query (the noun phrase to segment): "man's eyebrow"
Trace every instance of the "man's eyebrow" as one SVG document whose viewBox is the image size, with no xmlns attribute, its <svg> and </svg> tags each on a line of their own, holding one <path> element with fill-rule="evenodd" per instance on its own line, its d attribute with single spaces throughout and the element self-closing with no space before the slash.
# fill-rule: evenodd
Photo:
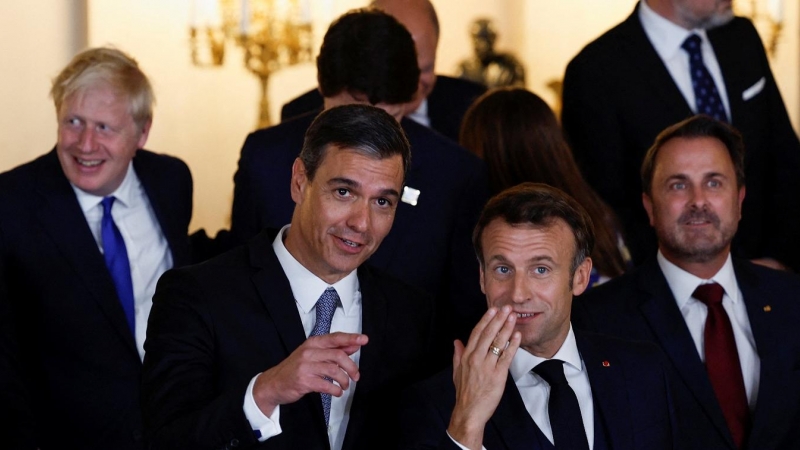
<svg viewBox="0 0 800 450">
<path fill-rule="evenodd" d="M 354 180 L 348 178 L 342 177 L 335 177 L 328 180 L 327 185 L 344 185 L 353 188 L 360 188 L 361 184 Z M 380 191 L 379 196 L 386 196 L 399 197 L 400 195 L 396 189 L 392 188 L 385 188 Z"/>
</svg>

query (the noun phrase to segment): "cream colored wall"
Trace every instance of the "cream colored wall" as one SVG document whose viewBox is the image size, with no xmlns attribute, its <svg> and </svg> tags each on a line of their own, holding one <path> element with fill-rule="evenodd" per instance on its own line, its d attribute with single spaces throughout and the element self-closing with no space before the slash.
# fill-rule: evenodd
<svg viewBox="0 0 800 450">
<path fill-rule="evenodd" d="M 202 68 L 191 66 L 187 27 L 191 0 L 38 0 L 34 2 L 0 2 L 0 40 L 5 61 L 0 67 L 0 99 L 5 107 L 0 110 L 0 172 L 45 153 L 55 142 L 55 122 L 52 104 L 47 96 L 50 80 L 86 41 L 91 46 L 113 44 L 135 56 L 153 82 L 157 96 L 154 125 L 147 147 L 155 151 L 178 155 L 190 165 L 195 181 L 193 230 L 202 227 L 212 231 L 227 227 L 233 188 L 232 179 L 243 139 L 255 126 L 259 95 L 258 81 L 241 65 L 242 53 L 229 45 L 224 67 Z M 636 0 L 432 0 L 440 16 L 442 32 L 436 71 L 451 75 L 459 61 L 472 53 L 467 28 L 474 19 L 484 16 L 494 19 L 499 32 L 497 50 L 514 52 L 527 68 L 529 87 L 553 103 L 556 97 L 545 87 L 549 80 L 561 77 L 567 63 L 583 45 L 630 14 Z M 800 87 L 799 2 L 785 1 L 786 29 L 773 65 L 795 125 L 800 114 Z M 316 84 L 314 64 L 308 63 L 276 73 L 270 83 L 273 119 L 277 119 L 281 104 Z M 315 0 L 314 19 L 318 31 L 315 37 L 317 49 L 329 21 L 348 9 L 365 5 L 368 0 Z M 88 3 L 88 27 L 80 18 Z"/>
<path fill-rule="evenodd" d="M 54 107 L 48 96 L 50 81 L 84 43 L 82 12 L 82 1 L 42 0 L 36 2 L 0 1 L 0 45 L 2 49 L 2 63 L 0 67 L 0 159 L 0 171 L 4 171 L 44 153 L 53 147 L 56 141 L 56 125 Z"/>
</svg>

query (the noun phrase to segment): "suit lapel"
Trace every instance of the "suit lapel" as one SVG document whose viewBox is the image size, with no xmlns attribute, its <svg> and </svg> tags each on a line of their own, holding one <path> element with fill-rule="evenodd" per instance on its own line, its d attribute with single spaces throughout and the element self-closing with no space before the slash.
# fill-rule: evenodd
<svg viewBox="0 0 800 450">
<path fill-rule="evenodd" d="M 392 272 L 390 262 L 396 260 L 395 253 L 403 250 L 408 243 L 402 242 L 409 237 L 400 230 L 410 230 L 416 228 L 409 224 L 415 219 L 408 209 L 418 207 L 401 202 L 398 206 L 392 230 L 383 241 L 378 249 L 379 259 L 384 264 L 380 264 L 373 258 L 369 263 L 385 271 Z M 414 180 L 426 156 L 424 151 L 418 150 L 424 139 L 419 136 L 419 127 L 424 127 L 407 118 L 403 118 L 401 124 L 411 145 L 412 155 L 411 164 L 406 175 L 404 187 L 416 188 Z M 420 201 L 431 200 L 425 198 L 425 192 L 421 192 Z"/>
<path fill-rule="evenodd" d="M 742 61 L 741 48 L 737 45 L 731 45 L 738 41 L 741 37 L 740 35 L 731 36 L 727 31 L 731 28 L 723 26 L 709 31 L 707 36 L 711 44 L 722 74 L 724 74 L 724 80 L 725 88 L 729 104 L 731 117 L 731 125 L 743 122 L 740 114 L 744 109 L 744 102 L 741 96 L 741 77 L 737 68 L 736 61 Z"/>
<path fill-rule="evenodd" d="M 369 337 L 369 343 L 361 348 L 361 353 L 359 363 L 360 380 L 357 384 L 350 413 L 350 417 L 343 445 L 344 450 L 353 448 L 366 420 L 366 412 L 363 406 L 365 399 L 369 397 L 376 387 L 382 385 L 381 363 L 385 338 L 386 323 L 388 319 L 387 299 L 374 281 L 368 268 L 362 267 L 357 270 L 362 299 L 362 333 Z"/>
<path fill-rule="evenodd" d="M 287 356 L 303 343 L 306 339 L 303 327 L 289 282 L 272 248 L 272 240 L 274 236 L 269 231 L 264 231 L 247 244 L 251 265 L 256 269 L 251 278 L 263 305 L 271 317 L 282 342 Z"/>
<path fill-rule="evenodd" d="M 696 347 L 669 287 L 658 265 L 654 258 L 644 264 L 638 274 L 639 289 L 644 292 L 639 307 L 658 343 L 676 370 L 681 379 L 726 441 L 734 448 L 733 442 L 702 361 L 696 351 Z"/>
<path fill-rule="evenodd" d="M 509 373 L 503 395 L 487 426 L 492 427 L 492 431 L 504 442 L 506 449 L 534 448 L 538 438 L 536 433 L 537 427 L 526 408 L 513 379 Z"/>
<path fill-rule="evenodd" d="M 178 267 L 189 262 L 190 256 L 186 254 L 187 242 L 186 229 L 182 229 L 179 223 L 179 217 L 170 211 L 169 200 L 175 198 L 163 184 L 158 172 L 152 166 L 151 162 L 152 155 L 147 154 L 140 150 L 133 161 L 134 170 L 142 185 L 169 246 L 173 259 L 173 266 Z"/>
<path fill-rule="evenodd" d="M 639 13 L 637 4 L 636 10 L 619 26 L 620 50 L 626 55 L 626 60 L 630 62 L 635 69 L 639 71 L 639 79 L 650 86 L 650 92 L 661 99 L 663 104 L 654 106 L 662 109 L 667 108 L 673 111 L 680 117 L 687 117 L 693 114 L 692 111 L 657 52 L 649 40 L 638 17 Z"/>
<path fill-rule="evenodd" d="M 774 329 L 784 331 L 784 328 L 775 325 L 773 318 L 780 314 L 779 305 L 770 305 L 770 299 L 781 295 L 770 291 L 769 286 L 764 286 L 753 271 L 744 264 L 734 259 L 734 268 L 738 284 L 743 296 L 761 364 L 757 404 L 753 416 L 750 442 L 770 442 L 770 430 L 784 430 L 796 425 L 784 423 L 792 418 L 786 414 L 776 414 L 776 411 L 792 411 L 798 398 L 786 394 L 784 389 L 793 382 L 786 379 L 792 368 L 786 366 L 793 359 L 786 346 L 781 344 L 780 336 L 775 334 Z"/>
<path fill-rule="evenodd" d="M 42 200 L 37 213 L 41 225 L 91 294 L 92 298 L 117 331 L 120 337 L 137 358 L 139 357 L 134 338 L 129 329 L 125 315 L 117 296 L 116 290 L 105 263 L 70 184 L 64 176 L 54 150 L 43 159 L 43 163 L 37 175 L 36 191 Z"/>
<path fill-rule="evenodd" d="M 263 305 L 268 313 L 284 347 L 284 354 L 280 356 L 281 360 L 285 359 L 305 341 L 306 337 L 289 282 L 272 248 L 272 241 L 275 236 L 271 231 L 264 230 L 247 244 L 250 262 L 255 270 L 251 278 L 253 284 Z M 318 434 L 319 441 L 329 446 L 320 395 L 315 393 L 304 396 L 298 403 L 302 402 L 310 409 L 316 423 L 311 429 Z"/>
<path fill-rule="evenodd" d="M 627 381 L 623 372 L 623 362 L 613 359 L 612 355 L 606 354 L 594 346 L 590 339 L 584 339 L 580 333 L 576 333 L 577 344 L 590 381 L 595 413 L 599 413 L 602 420 L 595 420 L 596 425 L 605 426 L 607 431 L 608 447 L 616 449 L 633 448 L 634 444 L 631 426 L 633 420 L 628 396 Z M 602 435 L 595 429 L 595 436 Z M 610 363 L 606 366 L 604 362 Z"/>
</svg>

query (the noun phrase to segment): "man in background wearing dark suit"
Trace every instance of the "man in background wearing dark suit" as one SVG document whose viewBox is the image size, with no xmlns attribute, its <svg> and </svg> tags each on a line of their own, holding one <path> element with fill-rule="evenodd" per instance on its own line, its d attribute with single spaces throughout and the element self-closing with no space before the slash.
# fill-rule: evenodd
<svg viewBox="0 0 800 450">
<path fill-rule="evenodd" d="M 642 0 L 627 19 L 584 48 L 568 65 L 564 78 L 562 122 L 577 160 L 590 183 L 619 216 L 635 263 L 640 264 L 655 251 L 656 241 L 640 202 L 641 185 L 638 172 L 644 155 L 658 133 L 667 127 L 697 113 L 710 113 L 741 131 L 747 150 L 745 165 L 748 184 L 739 231 L 733 243 L 733 254 L 775 267 L 786 265 L 800 270 L 800 208 L 785 208 L 800 202 L 800 143 L 792 128 L 761 41 L 752 23 L 747 19 L 733 16 L 730 0 Z"/>
<path fill-rule="evenodd" d="M 415 42 L 420 73 L 419 85 L 413 100 L 406 105 L 405 112 L 408 118 L 437 131 L 454 141 L 458 141 L 461 122 L 466 111 L 474 100 L 487 90 L 479 84 L 434 73 L 439 35 L 439 22 L 435 9 L 429 0 L 376 0 L 371 5 L 393 16 L 409 30 Z M 310 111 L 319 111 L 323 105 L 323 100 L 319 90 L 315 89 L 306 93 L 284 105 L 281 112 L 281 119 L 286 120 Z"/>
<path fill-rule="evenodd" d="M 795 275 L 767 268 L 731 256 L 730 248 L 741 214 L 745 194 L 744 149 L 741 136 L 729 126 L 706 116 L 697 116 L 665 129 L 645 156 L 642 169 L 643 203 L 659 240 L 659 253 L 633 272 L 611 281 L 575 301 L 573 315 L 575 326 L 625 338 L 656 342 L 666 354 L 676 381 L 675 397 L 683 449 L 800 449 L 800 338 L 796 328 L 800 320 L 800 279 Z"/>
<path fill-rule="evenodd" d="M 159 283 L 149 327 L 143 381 L 143 399 L 146 425 L 154 448 L 175 449 L 248 448 L 293 450 L 394 448 L 397 441 L 396 403 L 401 388 L 445 365 L 433 336 L 435 331 L 433 303 L 417 290 L 363 264 L 379 246 L 392 226 L 410 157 L 409 144 L 395 119 L 380 109 L 365 105 L 347 105 L 326 109 L 309 127 L 302 150 L 291 167 L 291 198 L 297 203 L 290 223 L 279 230 L 265 230 L 245 245 L 196 266 L 168 272 Z"/>
<path fill-rule="evenodd" d="M 543 184 L 525 183 L 506 190 L 489 200 L 475 230 L 473 241 L 481 265 L 480 280 L 490 308 L 474 329 L 466 346 L 456 340 L 452 368 L 413 388 L 405 398 L 401 412 L 404 449 L 554 449 L 672 449 L 674 420 L 666 370 L 662 365 L 662 356 L 656 346 L 574 331 L 569 318 L 573 295 L 580 295 L 588 286 L 594 237 L 589 216 L 577 202 L 559 190 Z"/>
<path fill-rule="evenodd" d="M 18 387 L 11 402 L 0 401 L 3 418 L 10 409 L 15 420 L 2 422 L 4 448 L 79 449 L 143 449 L 139 386 L 147 322 L 158 277 L 169 268 L 187 263 L 189 255 L 187 234 L 192 208 L 192 180 L 187 166 L 179 159 L 142 150 L 151 128 L 153 95 L 150 84 L 133 59 L 116 49 L 94 48 L 77 55 L 55 79 L 51 90 L 58 120 L 58 141 L 53 151 L 0 176 L 0 285 L 5 291 L 0 308 L 14 331 L 3 330 L 0 357 L 11 359 L 0 363 L 2 386 L 9 380 Z"/>
<path fill-rule="evenodd" d="M 394 228 L 368 263 L 434 296 L 442 315 L 449 324 L 443 332 L 449 335 L 460 332 L 466 335 L 485 310 L 477 279 L 478 268 L 470 244 L 470 234 L 488 194 L 485 165 L 479 159 L 451 141 L 423 126 L 402 116 L 407 102 L 411 101 L 416 90 L 419 76 L 413 41 L 408 31 L 391 16 L 378 10 L 363 9 L 349 12 L 333 23 L 325 36 L 317 62 L 319 85 L 327 108 L 342 104 L 365 103 L 383 108 L 399 120 L 411 144 L 413 157 L 402 193 Z M 303 141 L 303 136 L 316 113 L 309 114 L 250 134 L 244 143 L 235 178 L 231 233 L 241 243 L 266 227 L 279 227 L 289 221 L 294 206 L 289 193 L 291 166 Z"/>
</svg>

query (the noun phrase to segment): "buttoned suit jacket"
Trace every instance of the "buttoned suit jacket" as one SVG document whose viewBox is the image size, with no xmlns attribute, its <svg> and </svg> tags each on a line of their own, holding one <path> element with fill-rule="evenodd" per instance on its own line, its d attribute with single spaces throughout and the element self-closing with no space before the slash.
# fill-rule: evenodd
<svg viewBox="0 0 800 450">
<path fill-rule="evenodd" d="M 466 112 L 473 102 L 486 91 L 486 87 L 471 81 L 441 75 L 437 75 L 433 90 L 427 98 L 428 104 L 428 116 L 430 120 L 430 127 L 440 133 L 458 143 L 461 123 Z M 320 111 L 323 106 L 323 98 L 317 89 L 313 89 L 282 105 L 281 114 L 281 120 L 285 121 L 312 111 Z"/>
<path fill-rule="evenodd" d="M 623 223 L 627 243 L 637 266 L 655 252 L 656 242 L 641 201 L 640 167 L 644 156 L 660 131 L 692 115 L 692 111 L 646 35 L 639 18 L 638 8 L 624 21 L 585 47 L 568 65 L 564 78 L 562 123 L 576 158 L 590 184 L 615 211 Z M 800 240 L 796 232 L 800 225 L 800 209 L 785 207 L 800 203 L 800 144 L 792 127 L 769 65 L 761 40 L 750 21 L 737 17 L 724 26 L 708 31 L 707 35 L 720 66 L 730 104 L 731 124 L 741 132 L 745 145 L 745 168 L 747 189 L 742 218 L 734 245 L 734 254 L 746 258 L 773 257 L 797 269 L 800 264 Z"/>
<path fill-rule="evenodd" d="M 467 335 L 486 309 L 485 299 L 478 284 L 478 265 L 471 243 L 471 233 L 488 195 L 486 168 L 481 160 L 442 136 L 407 118 L 400 121 L 411 145 L 411 164 L 406 175 L 405 185 L 420 191 L 417 205 L 399 202 L 392 229 L 368 263 L 434 296 L 446 320 L 451 321 L 447 328 Z M 291 168 L 302 147 L 304 133 L 315 117 L 311 113 L 275 126 L 251 133 L 244 143 L 235 178 L 231 232 L 237 242 L 244 242 L 266 227 L 279 228 L 290 222 L 295 205 L 290 194 Z"/>
<path fill-rule="evenodd" d="M 73 190 L 64 174 L 54 150 L 32 161 L 0 175 L 0 281 L 7 293 L 0 301 L 9 312 L 15 331 L 3 335 L 12 351 L 13 369 L 0 374 L 21 389 L 5 393 L 15 397 L 9 402 L 0 401 L 0 410 L 13 411 L 11 420 L 2 422 L 9 429 L 5 436 L 17 436 L 19 448 L 142 449 L 142 426 L 139 393 L 141 361 L 110 275 Z M 189 253 L 187 233 L 192 207 L 192 180 L 187 165 L 175 158 L 138 149 L 133 161 L 133 167 L 148 197 L 177 266 L 188 262 Z"/>
<path fill-rule="evenodd" d="M 671 396 L 671 383 L 660 351 L 653 344 L 627 341 L 595 334 L 576 331 L 576 341 L 589 378 L 595 414 L 595 427 L 603 427 L 603 431 L 596 431 L 594 436 L 605 435 L 605 445 L 595 442 L 595 448 L 624 449 L 665 449 L 682 448 L 674 441 L 675 420 Z M 446 433 L 455 401 L 455 392 L 451 368 L 412 387 L 401 405 L 401 425 L 403 429 L 402 449 L 417 450 L 430 449 L 459 450 Z M 513 450 L 552 448 L 527 411 L 514 380 L 509 373 L 501 400 L 485 428 L 483 444 L 485 448 Z"/>
<path fill-rule="evenodd" d="M 281 434 L 258 443 L 243 411 L 246 388 L 254 376 L 280 363 L 304 342 L 306 338 L 289 282 L 272 248 L 275 231 L 267 229 L 246 244 L 201 264 L 167 272 L 159 282 L 149 323 L 143 379 L 143 402 L 146 424 L 154 449 L 192 449 L 245 447 L 262 449 L 311 450 L 329 448 L 320 395 L 315 393 L 306 395 L 297 402 L 280 406 Z M 362 298 L 362 331 L 370 340 L 361 350 L 359 372 L 343 446 L 346 450 L 392 448 L 396 442 L 396 398 L 402 388 L 444 366 L 445 360 L 435 353 L 433 303 L 420 292 L 378 271 L 362 266 L 357 270 Z"/>
<path fill-rule="evenodd" d="M 681 449 L 736 449 L 705 369 L 682 315 L 656 259 L 652 258 L 635 271 L 604 284 L 577 298 L 573 304 L 573 323 L 578 327 L 625 338 L 650 341 L 658 344 L 667 356 L 673 377 L 676 381 L 675 396 L 682 442 Z M 800 336 L 797 332 L 797 325 L 800 321 L 800 305 L 797 301 L 800 280 L 797 276 L 761 267 L 740 259 L 734 259 L 734 272 L 745 303 L 758 355 L 761 361 L 760 378 L 756 407 L 752 415 L 752 432 L 745 448 L 754 450 L 787 449 L 800 447 L 800 356 Z"/>
</svg>

